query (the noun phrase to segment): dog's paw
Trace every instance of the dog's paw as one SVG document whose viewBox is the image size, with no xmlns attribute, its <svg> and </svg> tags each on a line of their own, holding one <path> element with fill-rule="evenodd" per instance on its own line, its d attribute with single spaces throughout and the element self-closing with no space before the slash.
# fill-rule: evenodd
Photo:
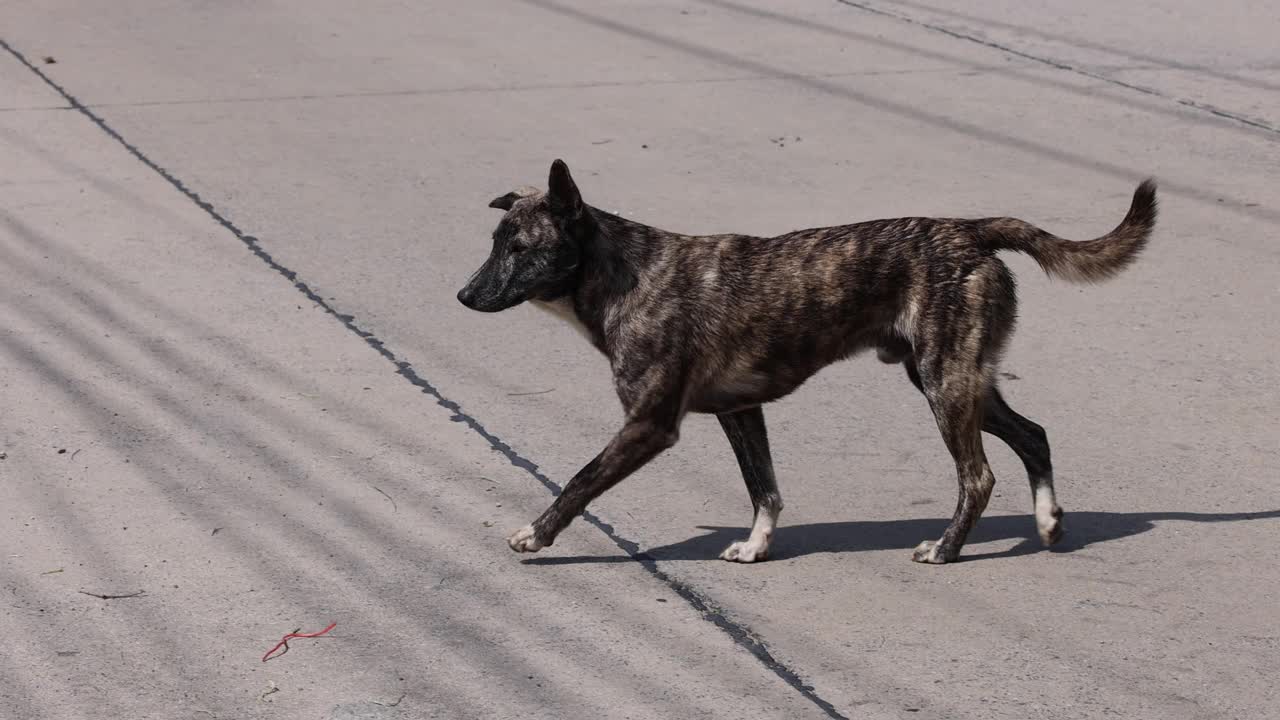
<svg viewBox="0 0 1280 720">
<path fill-rule="evenodd" d="M 940 549 L 937 541 L 923 541 L 913 550 L 912 561 L 927 564 L 946 564 L 948 560 Z"/>
<path fill-rule="evenodd" d="M 749 540 L 734 542 L 720 554 L 720 558 L 730 562 L 751 563 L 762 561 L 768 559 L 768 542 L 757 542 Z"/>
<path fill-rule="evenodd" d="M 537 539 L 535 531 L 532 525 L 527 525 L 509 536 L 507 540 L 508 544 L 513 551 L 522 553 L 525 552 L 537 552 L 545 546 Z"/>
<path fill-rule="evenodd" d="M 1039 536 L 1044 546 L 1050 546 L 1056 543 L 1062 538 L 1064 531 L 1062 519 L 1065 512 L 1059 507 L 1054 507 L 1044 518 L 1037 512 L 1037 528 Z"/>
</svg>

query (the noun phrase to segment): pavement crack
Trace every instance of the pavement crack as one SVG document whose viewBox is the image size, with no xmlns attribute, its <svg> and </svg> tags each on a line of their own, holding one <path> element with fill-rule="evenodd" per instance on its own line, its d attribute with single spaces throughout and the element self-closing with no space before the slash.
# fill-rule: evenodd
<svg viewBox="0 0 1280 720">
<path fill-rule="evenodd" d="M 562 487 L 541 471 L 536 463 L 523 456 L 418 373 L 411 363 L 401 359 L 371 332 L 356 324 L 352 315 L 341 313 L 293 271 L 272 257 L 257 238 L 244 231 L 175 175 L 154 161 L 112 127 L 99 115 L 55 81 L 4 39 L 0 37 L 0 46 L 67 101 L 72 108 L 83 115 L 128 152 L 203 210 L 219 225 L 236 237 L 255 257 L 286 279 L 310 301 L 339 322 L 395 367 L 396 373 L 451 413 L 451 420 L 465 425 L 506 458 L 512 465 L 525 471 L 556 497 L 561 493 Z M 583 520 L 600 531 L 650 575 L 683 599 L 706 621 L 723 631 L 735 644 L 752 655 L 766 668 L 831 718 L 847 720 L 831 703 L 817 694 L 812 685 L 807 685 L 796 671 L 776 658 L 765 643 L 747 626 L 731 618 L 706 596 L 661 569 L 656 559 L 640 550 L 639 544 L 622 536 L 611 524 L 588 511 L 582 514 Z"/>
</svg>

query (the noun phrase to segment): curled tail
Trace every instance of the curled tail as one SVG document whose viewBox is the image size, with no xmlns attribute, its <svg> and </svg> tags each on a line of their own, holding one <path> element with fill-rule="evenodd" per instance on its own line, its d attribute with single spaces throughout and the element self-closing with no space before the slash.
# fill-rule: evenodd
<svg viewBox="0 0 1280 720">
<path fill-rule="evenodd" d="M 1089 241 L 1072 241 L 1060 238 L 1023 221 L 1012 218 L 994 218 L 977 221 L 977 240 L 983 246 L 994 250 L 1007 249 L 1029 254 L 1047 274 L 1075 282 L 1100 282 L 1117 274 L 1131 263 L 1145 246 L 1153 229 L 1157 214 L 1156 183 L 1148 178 L 1137 187 L 1128 214 L 1115 229 L 1103 236 Z"/>
</svg>

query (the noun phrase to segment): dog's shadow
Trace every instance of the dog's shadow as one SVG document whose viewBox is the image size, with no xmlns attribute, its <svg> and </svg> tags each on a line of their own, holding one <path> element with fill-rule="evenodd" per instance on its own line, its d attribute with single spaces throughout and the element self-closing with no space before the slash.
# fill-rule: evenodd
<svg viewBox="0 0 1280 720">
<path fill-rule="evenodd" d="M 1280 510 L 1239 513 L 1153 512 L 1148 513 L 1068 512 L 1064 518 L 1065 535 L 1059 543 L 1048 549 L 1043 548 L 1035 534 L 1035 522 L 1031 515 L 995 515 L 983 517 L 971 533 L 965 548 L 991 541 L 1018 539 L 1022 541 L 1008 550 L 985 553 L 962 552 L 961 561 L 1018 556 L 1040 551 L 1069 552 L 1091 545 L 1145 533 L 1165 521 L 1212 523 L 1275 519 L 1280 518 Z M 923 540 L 938 538 L 950 519 L 909 519 L 885 521 L 853 521 L 780 526 L 777 538 L 770 549 L 770 557 L 775 560 L 793 558 L 819 553 L 837 553 L 885 550 L 910 550 Z M 748 527 L 699 526 L 703 533 L 675 543 L 646 549 L 642 554 L 652 560 L 712 560 L 733 541 L 745 539 Z M 527 559 L 525 563 L 546 565 L 623 562 L 631 560 L 630 556 L 575 556 L 571 557 L 539 557 Z"/>
</svg>

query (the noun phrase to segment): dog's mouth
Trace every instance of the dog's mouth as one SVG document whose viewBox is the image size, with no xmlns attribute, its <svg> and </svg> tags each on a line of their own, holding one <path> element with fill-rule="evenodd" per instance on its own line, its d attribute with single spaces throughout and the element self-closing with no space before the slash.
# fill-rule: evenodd
<svg viewBox="0 0 1280 720">
<path fill-rule="evenodd" d="M 487 313 L 497 313 L 513 307 L 522 303 L 525 299 L 521 297 L 508 301 L 503 301 L 498 303 L 487 305 L 479 305 L 471 309 Z"/>
<path fill-rule="evenodd" d="M 479 297 L 468 288 L 464 288 L 457 295 L 459 302 L 469 309 L 486 313 L 494 313 L 503 311 L 524 302 L 526 298 L 522 295 L 518 294 L 511 297 Z"/>
</svg>

